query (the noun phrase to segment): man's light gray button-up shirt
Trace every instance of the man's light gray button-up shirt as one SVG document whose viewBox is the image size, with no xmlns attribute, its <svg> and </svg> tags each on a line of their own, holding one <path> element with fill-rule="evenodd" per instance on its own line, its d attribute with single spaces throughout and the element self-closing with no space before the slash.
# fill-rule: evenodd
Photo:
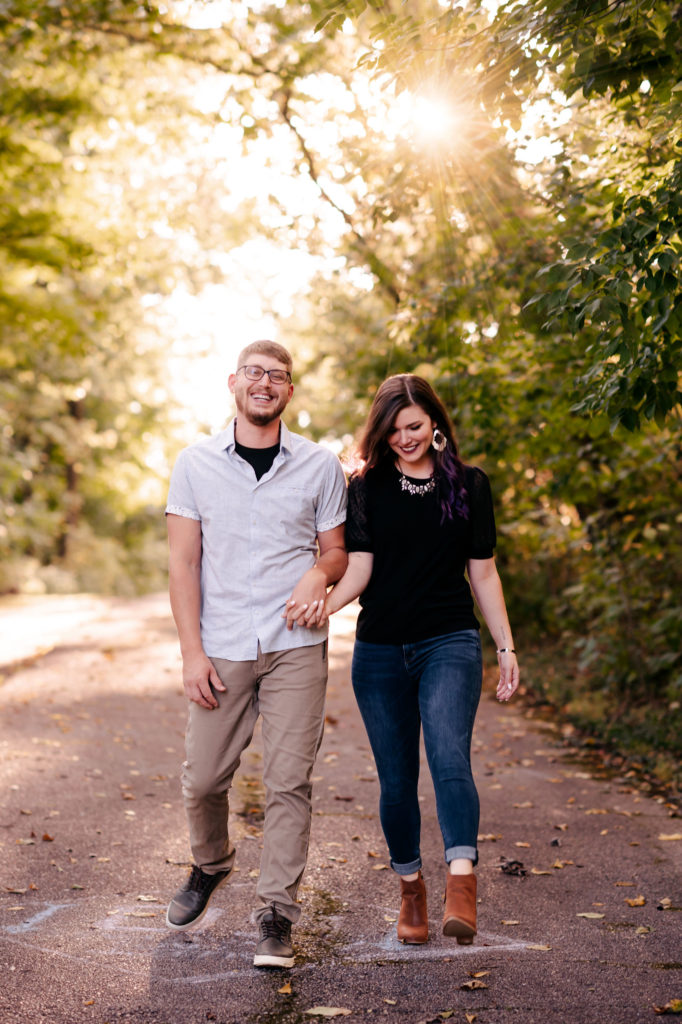
<svg viewBox="0 0 682 1024">
<path fill-rule="evenodd" d="M 172 473 L 166 512 L 200 521 L 202 534 L 201 587 L 201 637 L 206 655 L 235 661 L 256 660 L 259 642 L 264 653 L 318 644 L 324 640 L 328 629 L 287 628 L 282 615 L 285 603 L 302 575 L 314 565 L 317 555 L 316 535 L 341 525 L 346 519 L 346 482 L 338 459 L 328 450 L 290 431 L 281 423 L 280 449 L 269 471 L 257 481 L 253 468 L 235 452 L 234 421 L 220 434 L 193 444 L 180 453 Z"/>
</svg>

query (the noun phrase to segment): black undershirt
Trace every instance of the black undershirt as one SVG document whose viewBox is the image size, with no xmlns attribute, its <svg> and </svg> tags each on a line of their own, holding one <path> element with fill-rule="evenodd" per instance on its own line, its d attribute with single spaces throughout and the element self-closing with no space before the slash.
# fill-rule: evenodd
<svg viewBox="0 0 682 1024">
<path fill-rule="evenodd" d="M 487 476 L 477 467 L 464 467 L 468 515 L 466 519 L 456 513 L 442 524 L 439 493 L 411 494 L 401 489 L 399 473 L 392 464 L 387 463 L 350 480 L 348 512 L 346 524 L 346 544 L 349 551 L 369 551 L 374 556 L 372 577 L 360 599 L 361 609 L 357 626 L 357 638 L 366 642 L 382 644 L 406 644 L 466 629 L 478 629 L 470 587 L 464 573 L 467 560 L 492 558 L 496 539 L 492 500 Z"/>
<path fill-rule="evenodd" d="M 250 464 L 254 470 L 257 480 L 258 480 L 268 472 L 280 450 L 280 443 L 268 448 L 254 448 L 246 447 L 235 440 L 235 450 L 237 454 Z"/>
</svg>

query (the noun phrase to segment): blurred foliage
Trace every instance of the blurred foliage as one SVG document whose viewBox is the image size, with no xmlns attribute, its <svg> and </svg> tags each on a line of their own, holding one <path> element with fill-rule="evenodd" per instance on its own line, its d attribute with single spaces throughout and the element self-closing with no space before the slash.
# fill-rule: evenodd
<svg viewBox="0 0 682 1024">
<path fill-rule="evenodd" d="M 162 507 L 168 463 L 179 444 L 173 433 L 165 359 L 166 342 L 149 311 L 182 280 L 191 290 L 218 276 L 209 251 L 239 234 L 238 220 L 215 210 L 212 168 L 194 165 L 187 129 L 203 117 L 189 105 L 165 42 L 178 26 L 164 24 L 155 5 L 101 0 L 97 3 L 7 3 L 0 5 L 0 438 L 0 590 L 98 590 L 129 594 L 164 584 L 166 556 Z"/>
<path fill-rule="evenodd" d="M 475 0 L 448 7 L 432 0 L 328 0 L 250 5 L 177 4 L 43 1 L 0 4 L 0 198 L 0 392 L 1 589 L 36 586 L 130 591 L 159 584 L 163 567 L 162 481 L 177 445 L 163 361 L 170 339 L 158 333 L 149 311 L 180 282 L 196 292 L 225 276 L 224 255 L 246 241 L 260 237 L 318 258 L 319 275 L 303 287 L 281 339 L 294 350 L 299 371 L 293 416 L 309 411 L 311 436 L 351 441 L 383 376 L 404 370 L 422 373 L 435 384 L 453 415 L 464 458 L 489 472 L 497 499 L 502 573 L 519 647 L 555 656 L 556 670 L 527 675 L 529 685 L 579 720 L 623 743 L 619 727 L 679 754 L 682 683 L 680 400 L 682 169 L 682 6 L 642 0 L 531 0 L 491 7 Z M 227 133 L 240 139 L 244 158 L 278 165 L 285 187 L 240 203 L 232 197 Z M 441 101 L 446 132 L 407 100 Z M 650 709 L 665 723 L 655 737 Z"/>
<path fill-rule="evenodd" d="M 393 216 L 389 229 L 373 241 L 400 277 L 400 299 L 391 305 L 379 280 L 372 296 L 359 292 L 348 301 L 321 288 L 314 323 L 331 322 L 342 346 L 341 365 L 354 365 L 349 392 L 367 400 L 384 373 L 412 370 L 430 378 L 452 410 L 464 457 L 485 466 L 497 495 L 501 537 L 499 555 L 518 645 L 536 651 L 541 666 L 550 650 L 557 672 L 528 671 L 527 684 L 585 727 L 633 749 L 658 747 L 671 764 L 682 754 L 682 500 L 680 419 L 682 202 L 680 198 L 682 6 L 674 4 L 533 2 L 501 4 L 493 18 L 477 3 L 449 7 L 334 0 L 314 5 L 320 30 L 333 34 L 352 23 L 363 44 L 358 63 L 395 91 L 442 95 L 470 116 L 448 146 L 438 139 L 386 164 L 385 179 Z M 543 133 L 555 144 L 541 163 L 523 157 Z M 412 188 L 391 186 L 401 167 L 408 166 Z M 528 115 L 534 106 L 545 112 L 537 123 Z M 416 249 L 401 245 L 401 235 L 416 240 Z"/>
</svg>

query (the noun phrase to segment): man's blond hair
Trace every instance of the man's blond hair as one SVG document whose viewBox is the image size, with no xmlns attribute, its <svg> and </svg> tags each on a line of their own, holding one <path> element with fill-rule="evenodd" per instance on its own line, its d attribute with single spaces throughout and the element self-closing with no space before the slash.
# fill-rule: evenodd
<svg viewBox="0 0 682 1024">
<path fill-rule="evenodd" d="M 260 354 L 268 356 L 284 364 L 291 375 L 293 363 L 291 355 L 286 348 L 275 342 L 267 340 L 260 340 L 251 343 L 244 348 L 240 353 L 238 357 L 237 368 L 245 364 L 252 356 Z"/>
</svg>

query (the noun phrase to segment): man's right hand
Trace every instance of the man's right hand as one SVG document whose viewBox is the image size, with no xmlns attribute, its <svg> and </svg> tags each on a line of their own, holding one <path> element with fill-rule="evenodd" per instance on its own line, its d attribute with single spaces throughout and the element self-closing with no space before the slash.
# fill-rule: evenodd
<svg viewBox="0 0 682 1024">
<path fill-rule="evenodd" d="M 189 657 L 183 659 L 183 685 L 185 693 L 188 699 L 209 710 L 213 710 L 218 707 L 218 701 L 213 691 L 226 692 L 226 688 L 222 683 L 216 670 L 209 658 L 204 653 L 200 655 Z"/>
</svg>

